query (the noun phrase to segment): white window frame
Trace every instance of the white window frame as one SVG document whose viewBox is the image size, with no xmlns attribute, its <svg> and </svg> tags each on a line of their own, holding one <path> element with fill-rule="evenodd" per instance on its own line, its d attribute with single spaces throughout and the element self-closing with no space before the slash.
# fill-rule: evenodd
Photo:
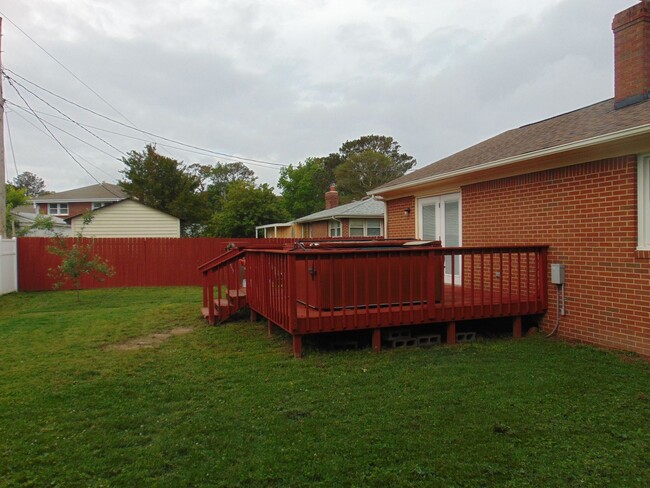
<svg viewBox="0 0 650 488">
<path fill-rule="evenodd" d="M 342 225 L 341 221 L 332 219 L 328 223 L 328 236 L 334 238 L 338 237 L 342 237 Z"/>
<path fill-rule="evenodd" d="M 69 204 L 67 203 L 48 203 L 47 206 L 48 211 L 48 215 L 52 215 L 56 216 L 63 215 L 68 215 L 69 213 Z M 57 208 L 56 209 L 53 213 L 52 208 L 53 207 Z M 65 212 L 62 211 L 63 207 L 65 207 Z"/>
<path fill-rule="evenodd" d="M 91 210 L 94 211 L 106 206 L 107 203 L 105 202 L 92 202 L 91 206 Z"/>
<path fill-rule="evenodd" d="M 383 219 L 379 218 L 368 218 L 364 219 L 358 218 L 350 218 L 349 221 L 349 237 L 379 237 L 384 235 L 383 228 Z M 369 221 L 377 221 L 379 224 L 379 234 L 375 235 L 369 236 L 368 231 L 369 226 L 368 225 Z M 352 234 L 352 228 L 358 229 L 362 229 L 362 235 L 357 236 Z M 353 227 L 353 221 L 361 222 L 361 225 Z"/>
<path fill-rule="evenodd" d="M 638 243 L 637 250 L 647 251 L 650 250 L 650 154 L 645 154 L 638 157 L 638 175 L 637 179 L 638 189 Z"/>
</svg>

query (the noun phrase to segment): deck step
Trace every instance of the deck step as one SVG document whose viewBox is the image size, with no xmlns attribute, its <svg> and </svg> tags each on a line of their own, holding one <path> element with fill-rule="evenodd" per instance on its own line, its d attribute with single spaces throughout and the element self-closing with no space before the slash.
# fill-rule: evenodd
<svg viewBox="0 0 650 488">
<path fill-rule="evenodd" d="M 228 294 L 231 298 L 240 297 L 246 297 L 247 295 L 246 288 L 241 288 L 239 289 L 230 289 L 228 290 Z"/>
</svg>

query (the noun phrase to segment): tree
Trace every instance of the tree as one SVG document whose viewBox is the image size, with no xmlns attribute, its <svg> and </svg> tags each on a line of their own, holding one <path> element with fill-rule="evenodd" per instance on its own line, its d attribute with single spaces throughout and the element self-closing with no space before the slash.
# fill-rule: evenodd
<svg viewBox="0 0 650 488">
<path fill-rule="evenodd" d="M 83 215 L 83 225 L 71 242 L 60 234 L 55 235 L 51 244 L 47 248 L 48 252 L 62 258 L 61 262 L 57 267 L 49 269 L 49 275 L 54 281 L 53 289 L 59 289 L 67 283 L 71 283 L 73 287 L 77 292 L 77 300 L 81 299 L 79 293 L 83 276 L 89 276 L 98 281 L 102 282 L 115 274 L 114 268 L 103 258 L 94 254 L 92 241 L 86 242 L 83 237 L 83 230 L 92 220 L 93 216 L 91 212 Z"/>
<path fill-rule="evenodd" d="M 386 136 L 368 135 L 355 140 L 345 142 L 338 151 L 344 161 L 336 167 L 334 172 L 338 189 L 344 201 L 362 198 L 368 191 L 403 175 L 417 163 L 413 157 L 405 153 L 400 153 L 400 146 L 392 137 Z"/>
<path fill-rule="evenodd" d="M 45 183 L 43 179 L 30 172 L 26 171 L 16 176 L 13 181 L 13 187 L 24 190 L 27 197 L 36 197 L 45 193 Z"/>
<path fill-rule="evenodd" d="M 266 184 L 258 186 L 248 181 L 236 181 L 229 186 L 222 211 L 214 214 L 211 223 L 211 234 L 217 237 L 254 237 L 256 226 L 261 225 L 286 221 L 289 217 L 279 197 L 273 193 L 273 189 Z"/>
<path fill-rule="evenodd" d="M 16 227 L 15 216 L 10 212 L 14 209 L 20 206 L 28 203 L 28 198 L 26 194 L 26 190 L 22 188 L 18 188 L 13 185 L 9 184 L 6 187 L 6 228 L 9 237 L 14 237 L 20 234 L 19 230 Z"/>
<path fill-rule="evenodd" d="M 252 183 L 256 181 L 255 173 L 242 162 L 224 163 L 218 162 L 214 166 L 210 165 L 192 164 L 188 169 L 199 178 L 200 182 L 199 191 L 204 195 L 207 204 L 212 212 L 217 212 L 222 210 L 228 189 L 235 181 L 246 181 Z"/>
<path fill-rule="evenodd" d="M 347 198 L 353 200 L 362 198 L 366 195 L 368 191 L 396 178 L 403 174 L 388 156 L 374 151 L 369 150 L 364 152 L 350 155 L 343 164 L 339 165 L 335 170 L 336 180 L 340 191 L 344 192 Z"/>
<path fill-rule="evenodd" d="M 298 165 L 295 169 L 291 166 L 281 171 L 278 186 L 281 190 L 289 212 L 296 218 L 324 208 L 324 194 L 331 183 L 336 183 L 341 202 L 348 202 L 356 198 L 361 198 L 370 190 L 403 175 L 416 164 L 416 160 L 410 155 L 400 152 L 400 145 L 390 136 L 369 135 L 343 143 L 337 153 L 331 153 L 327 156 L 318 158 L 308 158 L 303 165 Z M 306 163 L 317 160 L 324 173 L 315 173 L 315 169 Z"/>
<path fill-rule="evenodd" d="M 405 153 L 400 153 L 401 146 L 391 137 L 387 136 L 370 135 L 363 136 L 358 139 L 344 142 L 339 150 L 339 153 L 344 161 L 354 154 L 360 154 L 369 151 L 377 152 L 386 156 L 391 160 L 397 171 L 403 175 L 410 169 L 416 165 L 417 161 L 411 156 Z"/>
<path fill-rule="evenodd" d="M 298 164 L 295 168 L 291 165 L 280 170 L 278 186 L 282 190 L 284 206 L 292 218 L 298 218 L 324 209 L 324 195 L 334 177 L 329 177 L 324 162 L 324 158 L 308 158 L 302 164 Z"/>
<path fill-rule="evenodd" d="M 200 179 L 177 160 L 157 154 L 154 145 L 147 145 L 142 152 L 132 151 L 122 160 L 126 167 L 122 172 L 126 178 L 118 182 L 128 195 L 137 198 L 141 203 L 170 214 L 177 217 L 181 220 L 181 227 L 184 235 L 189 234 L 192 226 L 206 221 L 209 217 L 209 211 L 206 207 L 198 190 L 201 183 Z"/>
</svg>

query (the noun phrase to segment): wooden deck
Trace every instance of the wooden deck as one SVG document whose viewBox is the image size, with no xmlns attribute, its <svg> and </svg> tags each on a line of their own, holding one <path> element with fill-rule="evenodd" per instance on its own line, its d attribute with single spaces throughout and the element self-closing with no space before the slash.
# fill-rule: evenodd
<svg viewBox="0 0 650 488">
<path fill-rule="evenodd" d="M 521 316 L 545 313 L 547 306 L 547 246 L 521 246 L 490 248 L 442 248 L 433 244 L 404 246 L 403 242 L 392 244 L 387 241 L 367 246 L 354 247 L 347 243 L 339 248 L 332 244 L 318 248 L 308 248 L 300 243 L 280 249 L 262 249 L 234 250 L 201 267 L 204 277 L 203 312 L 212 323 L 220 323 L 245 305 L 249 305 L 252 315 L 266 317 L 268 321 L 293 335 L 295 355 L 301 355 L 301 337 L 309 334 L 367 329 L 372 330 L 374 348 L 380 349 L 382 329 L 430 324 L 445 324 L 447 328 L 447 343 L 455 342 L 455 324 L 460 321 L 505 317 L 513 317 L 513 335 L 521 335 Z M 453 283 L 445 283 L 445 272 L 447 277 L 456 276 Z"/>
</svg>

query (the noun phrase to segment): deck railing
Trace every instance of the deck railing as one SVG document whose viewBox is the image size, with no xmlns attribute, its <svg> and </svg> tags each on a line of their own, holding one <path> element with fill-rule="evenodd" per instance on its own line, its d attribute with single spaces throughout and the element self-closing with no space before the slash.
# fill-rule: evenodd
<svg viewBox="0 0 650 488">
<path fill-rule="evenodd" d="M 547 306 L 546 276 L 547 246 L 537 246 L 441 248 L 404 246 L 392 248 L 259 250 L 247 250 L 248 299 L 251 308 L 291 333 L 300 334 L 341 330 L 360 329 L 543 313 Z"/>
</svg>

